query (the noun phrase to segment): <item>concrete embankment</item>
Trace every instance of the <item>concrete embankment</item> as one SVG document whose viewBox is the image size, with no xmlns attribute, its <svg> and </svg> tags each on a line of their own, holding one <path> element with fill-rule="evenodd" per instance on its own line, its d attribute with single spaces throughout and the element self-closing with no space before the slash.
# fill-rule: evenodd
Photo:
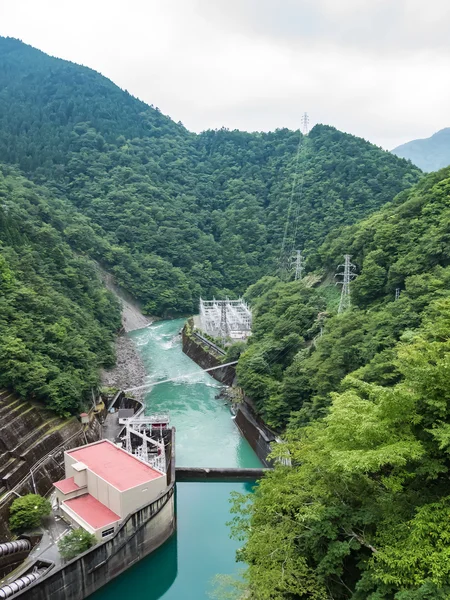
<svg viewBox="0 0 450 600">
<path fill-rule="evenodd" d="M 193 324 L 191 318 L 186 324 L 182 332 L 182 348 L 184 353 L 196 363 L 204 369 L 218 366 L 223 363 L 224 354 L 220 354 L 193 332 Z M 230 366 L 222 369 L 218 369 L 209 373 L 212 377 L 223 384 L 231 386 L 234 380 L 236 375 L 234 366 Z"/>
</svg>

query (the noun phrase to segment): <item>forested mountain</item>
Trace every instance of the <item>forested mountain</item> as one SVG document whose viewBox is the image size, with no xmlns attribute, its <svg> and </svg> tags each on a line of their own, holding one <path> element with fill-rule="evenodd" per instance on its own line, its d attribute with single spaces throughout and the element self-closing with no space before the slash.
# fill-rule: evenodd
<svg viewBox="0 0 450 600">
<path fill-rule="evenodd" d="M 41 401 L 61 415 L 79 410 L 83 402 L 90 398 L 91 388 L 99 382 L 99 366 L 114 364 L 113 338 L 120 325 L 120 310 L 116 301 L 103 286 L 96 274 L 92 262 L 74 252 L 66 240 L 72 226 L 69 206 L 52 198 L 48 191 L 38 187 L 22 177 L 10 167 L 0 166 L 0 386 L 14 389 L 24 398 Z"/>
<path fill-rule="evenodd" d="M 105 254 L 82 228 L 72 232 L 73 242 L 85 252 L 108 265 L 118 281 L 142 302 L 149 313 L 164 315 L 193 312 L 200 296 L 242 294 L 247 286 L 274 269 L 280 250 L 292 187 L 300 134 L 284 129 L 268 134 L 221 130 L 194 135 L 156 110 L 137 100 L 94 71 L 48 56 L 14 39 L 0 38 L 0 161 L 17 164 L 27 175 L 51 188 L 54 194 L 67 199 L 89 218 L 92 225 L 100 226 L 109 251 Z M 327 126 L 316 126 L 304 141 L 300 160 L 304 181 L 301 197 L 296 189 L 296 201 L 299 206 L 296 244 L 304 248 L 317 246 L 331 229 L 364 217 L 419 179 L 417 168 L 368 143 Z"/>
<path fill-rule="evenodd" d="M 417 186 L 400 194 L 392 203 L 363 221 L 345 229 L 337 236 L 330 236 L 311 261 L 310 268 L 322 265 L 322 276 L 333 271 L 344 253 L 350 253 L 359 273 L 352 285 L 352 309 L 336 315 L 336 293 L 331 286 L 308 287 L 308 280 L 283 284 L 267 278 L 252 286 L 248 293 L 256 308 L 254 334 L 238 365 L 239 380 L 269 422 L 279 427 L 289 424 L 279 453 L 289 456 L 294 468 L 279 467 L 261 482 L 252 505 L 243 507 L 246 498 L 237 499 L 236 534 L 247 541 L 240 555 L 249 565 L 248 580 L 252 598 L 273 599 L 432 600 L 450 597 L 450 572 L 448 554 L 450 495 L 449 423 L 450 257 L 450 167 L 423 179 Z M 400 297 L 395 300 L 395 289 L 401 289 Z M 322 324 L 323 336 L 316 337 Z"/>
<path fill-rule="evenodd" d="M 398 156 L 409 160 L 425 172 L 435 171 L 450 165 L 450 128 L 444 128 L 428 138 L 414 140 L 407 143 L 403 144 L 392 150 L 392 153 Z"/>
</svg>

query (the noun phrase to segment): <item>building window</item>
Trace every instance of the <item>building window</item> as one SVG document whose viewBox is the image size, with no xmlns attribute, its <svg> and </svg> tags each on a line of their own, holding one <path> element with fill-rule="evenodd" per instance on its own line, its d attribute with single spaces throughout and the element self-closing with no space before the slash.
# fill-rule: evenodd
<svg viewBox="0 0 450 600">
<path fill-rule="evenodd" d="M 114 527 L 107 529 L 103 531 L 102 532 L 102 538 L 106 537 L 114 533 Z"/>
</svg>

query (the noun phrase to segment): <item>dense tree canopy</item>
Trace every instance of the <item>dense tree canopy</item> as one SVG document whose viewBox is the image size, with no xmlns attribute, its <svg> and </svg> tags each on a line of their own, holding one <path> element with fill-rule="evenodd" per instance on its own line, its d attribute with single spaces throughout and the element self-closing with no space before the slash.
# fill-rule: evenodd
<svg viewBox="0 0 450 600">
<path fill-rule="evenodd" d="M 305 141 L 299 133 L 284 129 L 269 133 L 250 133 L 221 129 L 196 135 L 133 97 L 90 69 L 48 56 L 16 40 L 0 37 L 0 161 L 16 164 L 36 181 L 51 187 L 54 194 L 68 200 L 89 218 L 92 227 L 100 228 L 107 247 L 92 245 L 86 224 L 72 231 L 72 242 L 108 266 L 121 284 L 142 301 L 149 314 L 169 315 L 190 313 L 196 308 L 200 294 L 205 297 L 243 293 L 248 285 L 276 268 L 291 193 L 299 139 L 303 144 L 299 159 L 304 182 L 302 191 L 295 189 L 296 227 L 288 229 L 288 248 L 296 242 L 301 247 L 316 246 L 331 229 L 368 215 L 419 178 L 418 169 L 369 143 L 326 126 L 316 126 Z"/>
<path fill-rule="evenodd" d="M 361 600 L 419 600 L 450 597 L 450 573 L 448 567 L 448 519 L 450 512 L 449 445 L 450 258 L 448 251 L 450 168 L 427 176 L 420 184 L 396 198 L 391 205 L 326 242 L 310 262 L 331 267 L 342 253 L 350 251 L 360 273 L 353 285 L 354 307 L 345 314 L 335 315 L 336 300 L 325 285 L 314 290 L 298 282 L 283 284 L 262 280 L 248 290 L 256 307 L 255 335 L 240 360 L 239 377 L 244 386 L 257 400 L 261 412 L 278 428 L 287 424 L 286 441 L 277 451 L 291 460 L 292 467 L 278 467 L 259 486 L 252 505 L 246 497 L 237 498 L 235 533 L 247 541 L 240 557 L 249 564 L 247 579 L 254 600 L 325 598 Z M 307 310 L 313 293 L 328 304 L 323 336 L 312 342 L 319 326 L 312 313 L 302 326 L 293 318 Z M 275 360 L 264 368 L 265 377 L 257 378 L 261 362 L 275 353 Z M 297 333 L 288 350 L 283 331 Z M 400 298 L 395 300 L 395 288 L 401 288 Z"/>
<path fill-rule="evenodd" d="M 70 215 L 59 201 L 52 199 L 48 192 L 27 181 L 8 167 L 0 167 L 0 387 L 11 387 L 25 398 L 41 400 L 60 414 L 78 410 L 98 381 L 98 366 L 113 364 L 115 358 L 112 345 L 113 335 L 120 327 L 120 312 L 118 304 L 102 285 L 91 261 L 74 252 L 66 241 L 68 231 L 72 227 Z"/>
<path fill-rule="evenodd" d="M 404 333 L 421 325 L 423 311 L 436 296 L 446 296 L 450 281 L 449 224 L 448 199 L 450 191 L 450 169 L 444 169 L 423 179 L 417 186 L 401 193 L 392 203 L 366 219 L 331 236 L 309 259 L 309 266 L 318 275 L 306 277 L 302 283 L 277 283 L 264 279 L 249 288 L 246 296 L 255 308 L 254 334 L 238 366 L 240 381 L 269 423 L 275 427 L 284 427 L 290 418 L 297 423 L 303 423 L 324 414 L 329 403 L 329 393 L 338 390 L 345 375 L 357 369 L 365 381 L 383 384 L 394 384 L 399 378 L 392 360 L 392 349 Z M 358 276 L 352 285 L 353 310 L 341 315 L 336 315 L 338 292 L 333 275 L 344 253 L 349 253 L 357 267 Z M 310 284 L 318 281 L 322 276 L 323 283 L 313 288 L 322 301 L 310 314 L 309 321 L 298 327 L 291 315 L 301 315 L 306 308 L 303 297 Z M 283 331 L 298 334 L 286 352 L 279 353 L 278 349 L 290 340 L 278 334 Z M 257 377 L 259 360 L 269 356 L 270 368 L 265 363 L 264 378 Z M 280 297 L 284 313 L 280 313 L 279 302 L 275 297 Z M 394 301 L 397 287 L 400 291 L 400 298 Z M 255 376 L 258 381 L 257 390 L 253 383 Z M 317 336 L 323 326 L 323 336 Z"/>
</svg>

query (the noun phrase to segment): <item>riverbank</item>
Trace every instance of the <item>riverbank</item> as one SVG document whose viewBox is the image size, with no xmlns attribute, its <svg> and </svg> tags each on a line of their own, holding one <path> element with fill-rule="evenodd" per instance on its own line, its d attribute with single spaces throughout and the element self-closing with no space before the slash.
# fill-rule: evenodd
<svg viewBox="0 0 450 600">
<path fill-rule="evenodd" d="M 144 365 L 133 341 L 123 333 L 117 336 L 115 343 L 116 357 L 116 365 L 111 369 L 101 371 L 101 381 L 103 386 L 108 387 L 112 387 L 124 390 L 134 387 L 142 386 L 145 382 L 146 372 Z"/>
<path fill-rule="evenodd" d="M 113 387 L 125 390 L 132 387 L 138 387 L 145 383 L 146 372 L 145 367 L 134 343 L 127 333 L 147 327 L 152 323 L 153 319 L 144 315 L 139 304 L 127 293 L 114 283 L 111 275 L 101 269 L 100 273 L 105 285 L 116 297 L 122 306 L 122 326 L 123 330 L 117 337 L 115 342 L 116 360 L 115 366 L 111 369 L 102 369 L 101 376 L 102 385 L 106 387 Z"/>
</svg>

